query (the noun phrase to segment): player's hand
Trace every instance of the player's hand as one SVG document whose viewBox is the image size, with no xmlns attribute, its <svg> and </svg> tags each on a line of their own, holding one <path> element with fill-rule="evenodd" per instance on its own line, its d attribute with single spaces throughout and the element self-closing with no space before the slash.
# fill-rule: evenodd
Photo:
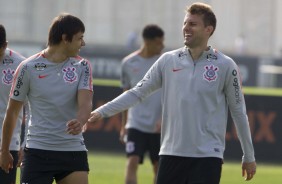
<svg viewBox="0 0 282 184">
<path fill-rule="evenodd" d="M 88 127 L 88 123 L 86 123 L 82 128 L 82 133 L 85 133 L 87 131 Z"/>
<path fill-rule="evenodd" d="M 125 144 L 127 140 L 126 141 L 127 136 L 127 132 L 125 128 L 123 126 L 120 131 L 120 137 L 119 138 L 121 143 L 124 144 Z"/>
<path fill-rule="evenodd" d="M 246 182 L 247 181 L 251 180 L 254 176 L 256 172 L 256 162 L 252 162 L 248 163 L 243 162 L 242 165 L 242 176 L 245 177 Z"/>
<path fill-rule="evenodd" d="M 68 121 L 66 127 L 67 125 L 67 130 L 66 130 L 68 134 L 76 135 L 82 132 L 83 128 L 83 124 L 76 119 L 75 119 Z"/>
<path fill-rule="evenodd" d="M 9 169 L 12 169 L 13 167 L 13 160 L 14 160 L 12 156 L 9 151 L 7 152 L 0 152 L 0 166 L 2 169 L 3 170 L 7 173 L 9 173 Z"/>
<path fill-rule="evenodd" d="M 89 123 L 95 123 L 101 119 L 102 119 L 102 117 L 100 113 L 93 111 L 92 111 L 90 115 L 90 118 L 88 120 Z"/>
<path fill-rule="evenodd" d="M 18 160 L 17 167 L 20 167 L 22 162 L 24 153 L 23 148 L 20 148 L 20 149 L 18 153 Z"/>
</svg>

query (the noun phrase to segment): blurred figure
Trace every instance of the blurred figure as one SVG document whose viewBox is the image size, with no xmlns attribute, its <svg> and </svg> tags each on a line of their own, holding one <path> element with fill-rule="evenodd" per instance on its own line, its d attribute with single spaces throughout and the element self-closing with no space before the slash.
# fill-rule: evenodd
<svg viewBox="0 0 282 184">
<path fill-rule="evenodd" d="M 127 38 L 127 42 L 126 43 L 127 48 L 131 50 L 132 49 L 136 49 L 137 45 L 138 45 L 137 40 L 138 42 L 138 34 L 136 30 L 132 30 L 129 34 Z"/>
<path fill-rule="evenodd" d="M 15 73 L 16 69 L 21 62 L 25 59 L 23 56 L 8 48 L 8 42 L 6 39 L 6 31 L 4 26 L 0 24 L 0 62 L 1 60 L 0 67 L 1 75 L 0 98 L 0 135 L 2 135 L 2 130 L 3 122 L 6 110 L 8 103 L 10 91 Z M 23 110 L 21 109 L 18 117 L 16 120 L 15 129 L 13 133 L 11 138 L 11 142 L 8 150 L 5 151 L 9 152 L 12 155 L 14 159 L 11 165 L 12 168 L 9 173 L 4 172 L 4 170 L 0 169 L 0 184 L 15 184 L 16 180 L 17 166 L 20 166 L 22 156 L 21 139 L 21 129 L 23 121 Z M 1 153 L 5 150 L 0 150 Z M 0 146 L 1 144 L 1 138 L 0 140 Z"/>
<path fill-rule="evenodd" d="M 166 53 L 161 56 L 149 70 L 141 81 L 133 88 L 122 94 L 113 100 L 93 111 L 89 119 L 89 123 L 93 123 L 102 118 L 111 116 L 132 106 L 145 98 L 157 89 L 161 88 L 162 94 L 162 117 L 161 142 L 159 168 L 157 178 L 157 184 L 193 184 L 197 183 L 206 184 L 219 184 L 220 180 L 225 146 L 225 140 L 228 112 L 229 107 L 234 122 L 236 126 L 238 135 L 243 152 L 242 165 L 242 175 L 245 176 L 245 180 L 251 180 L 256 172 L 256 165 L 249 124 L 246 112 L 245 100 L 242 92 L 239 72 L 238 67 L 232 59 L 208 45 L 209 38 L 213 33 L 216 27 L 216 17 L 210 6 L 204 3 L 193 3 L 191 6 L 187 7 L 182 29 L 184 40 L 184 47 Z"/>
<path fill-rule="evenodd" d="M 13 157 L 8 151 L 14 127 L 25 97 L 28 96 L 31 112 L 31 119 L 29 123 L 25 149 L 21 169 L 21 183 L 30 184 L 52 184 L 54 179 L 61 184 L 88 184 L 88 173 L 89 169 L 87 156 L 87 152 L 82 134 L 82 129 L 90 114 L 92 107 L 92 84 L 91 67 L 88 61 L 78 56 L 81 47 L 85 46 L 84 37 L 85 28 L 83 23 L 79 18 L 66 13 L 56 16 L 50 27 L 47 48 L 37 54 L 26 59 L 17 69 L 13 83 L 9 102 L 4 120 L 2 133 L 1 160 L 1 166 L 4 171 L 8 173 L 12 167 Z"/>
<path fill-rule="evenodd" d="M 246 47 L 245 38 L 243 34 L 240 34 L 235 40 L 235 42 L 234 42 L 236 54 L 242 55 L 246 53 Z"/>
<path fill-rule="evenodd" d="M 149 151 L 154 173 L 154 182 L 158 167 L 159 156 L 158 155 L 160 147 L 160 133 L 161 111 L 161 93 L 159 89 L 158 91 L 139 104 L 129 109 L 128 114 L 127 111 L 123 112 L 122 121 L 122 126 L 120 134 L 120 140 L 124 143 L 125 139 L 127 158 L 128 156 L 126 172 L 125 184 L 137 184 L 137 175 L 138 163 L 142 164 L 146 151 Z M 122 87 L 125 91 L 135 86 L 144 76 L 149 69 L 159 57 L 164 46 L 163 42 L 164 40 L 164 32 L 159 26 L 151 24 L 144 27 L 142 34 L 143 40 L 143 44 L 140 49 L 132 53 L 123 59 L 122 64 L 122 70 L 121 79 Z"/>
</svg>

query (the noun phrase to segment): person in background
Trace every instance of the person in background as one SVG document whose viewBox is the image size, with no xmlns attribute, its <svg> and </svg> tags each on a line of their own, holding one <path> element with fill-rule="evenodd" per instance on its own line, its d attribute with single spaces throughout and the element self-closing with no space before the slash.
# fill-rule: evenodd
<svg viewBox="0 0 282 184">
<path fill-rule="evenodd" d="M 143 164 L 144 154 L 148 151 L 150 155 L 151 162 L 153 166 L 154 176 L 154 184 L 157 172 L 159 156 L 158 155 L 160 147 L 160 133 L 161 111 L 161 93 L 159 89 L 158 91 L 139 104 L 130 108 L 128 112 L 124 110 L 122 117 L 122 125 L 120 133 L 120 138 L 121 142 L 126 144 L 127 164 L 126 169 L 125 184 L 137 184 L 137 176 L 138 164 Z M 164 47 L 163 40 L 164 42 L 164 32 L 158 25 L 150 24 L 145 26 L 142 32 L 143 42 L 141 48 L 124 58 L 122 62 L 121 73 L 121 80 L 122 88 L 126 91 L 135 86 L 142 78 L 159 57 Z"/>
<path fill-rule="evenodd" d="M 6 31 L 4 25 L 0 24 L 0 73 L 1 79 L 0 86 L 0 137 L 2 134 L 2 125 L 5 115 L 6 110 L 8 103 L 10 91 L 15 73 L 16 69 L 21 62 L 26 58 L 24 57 L 8 47 L 8 42 L 6 38 Z M 28 119 L 24 119 L 25 117 L 28 118 L 29 116 L 25 116 L 22 108 L 16 121 L 15 129 L 11 138 L 11 143 L 9 147 L 9 151 L 11 155 L 12 155 L 14 159 L 12 164 L 12 168 L 9 173 L 4 172 L 4 170 L 0 169 L 0 184 L 15 184 L 16 182 L 17 167 L 20 166 L 21 161 L 23 152 L 21 144 L 22 141 L 21 138 L 22 129 L 22 124 L 28 121 Z M 25 107 L 25 112 L 28 112 L 28 104 L 26 100 Z M 1 137 L 0 139 L 0 146 L 1 144 Z"/>
<path fill-rule="evenodd" d="M 12 167 L 13 157 L 8 151 L 16 121 L 24 100 L 27 95 L 30 104 L 31 118 L 27 130 L 28 130 L 21 169 L 21 179 L 20 183 L 33 184 L 52 184 L 54 179 L 61 184 L 87 184 L 89 167 L 88 164 L 87 152 L 82 133 L 83 126 L 86 123 L 92 108 L 92 97 L 93 93 L 91 69 L 90 62 L 78 56 L 81 47 L 85 46 L 84 37 L 85 28 L 83 23 L 79 18 L 67 13 L 63 13 L 54 18 L 50 27 L 47 48 L 23 61 L 17 69 L 11 91 L 10 98 L 3 124 L 2 135 L 2 141 L 0 163 L 3 170 L 8 173 Z"/>
<path fill-rule="evenodd" d="M 162 94 L 162 117 L 161 142 L 159 168 L 157 178 L 157 184 L 192 184 L 196 183 L 207 184 L 219 184 L 220 180 L 225 146 L 225 140 L 228 112 L 229 107 L 231 115 L 235 124 L 243 152 L 242 163 L 242 175 L 245 176 L 245 180 L 251 180 L 254 176 L 256 172 L 256 164 L 244 97 L 241 88 L 240 76 L 238 67 L 232 58 L 225 55 L 207 44 L 216 27 L 216 17 L 212 9 L 208 4 L 202 3 L 194 3 L 187 7 L 182 29 L 183 31 L 184 47 L 163 54 L 149 70 L 141 81 L 133 88 L 122 94 L 110 102 L 91 112 L 88 122 L 93 123 L 104 117 L 108 117 L 125 110 L 144 99 L 157 89 L 161 88 Z"/>
</svg>

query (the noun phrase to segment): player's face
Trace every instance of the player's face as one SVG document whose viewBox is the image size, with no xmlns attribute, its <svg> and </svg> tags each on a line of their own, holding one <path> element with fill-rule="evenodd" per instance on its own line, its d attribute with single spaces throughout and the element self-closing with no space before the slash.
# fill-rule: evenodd
<svg viewBox="0 0 282 184">
<path fill-rule="evenodd" d="M 161 53 L 162 49 L 163 51 L 164 45 L 164 37 L 160 37 L 156 38 L 152 40 L 147 40 L 147 46 L 151 53 L 155 54 L 156 55 L 162 54 Z"/>
<path fill-rule="evenodd" d="M 203 44 L 207 44 L 210 34 L 210 27 L 212 26 L 207 26 L 205 27 L 203 19 L 203 16 L 201 15 L 187 13 L 184 19 L 183 28 L 182 27 L 184 39 L 184 44 L 190 48 L 194 48 L 196 47 L 203 46 Z"/>
<path fill-rule="evenodd" d="M 84 33 L 80 32 L 76 34 L 73 37 L 71 42 L 69 42 L 68 47 L 68 51 L 69 57 L 73 57 L 77 56 L 81 48 L 81 47 L 85 46 L 85 43 L 83 37 L 84 37 Z"/>
</svg>

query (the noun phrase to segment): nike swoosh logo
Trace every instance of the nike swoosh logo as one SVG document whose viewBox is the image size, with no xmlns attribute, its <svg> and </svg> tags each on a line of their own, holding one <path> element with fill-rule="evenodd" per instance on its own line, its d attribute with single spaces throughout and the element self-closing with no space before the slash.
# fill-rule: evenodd
<svg viewBox="0 0 282 184">
<path fill-rule="evenodd" d="M 174 69 L 171 71 L 176 72 L 184 69 L 182 68 L 178 68 L 180 69 Z"/>
<path fill-rule="evenodd" d="M 39 75 L 38 78 L 41 78 L 39 79 L 47 77 L 49 75 Z"/>
</svg>

